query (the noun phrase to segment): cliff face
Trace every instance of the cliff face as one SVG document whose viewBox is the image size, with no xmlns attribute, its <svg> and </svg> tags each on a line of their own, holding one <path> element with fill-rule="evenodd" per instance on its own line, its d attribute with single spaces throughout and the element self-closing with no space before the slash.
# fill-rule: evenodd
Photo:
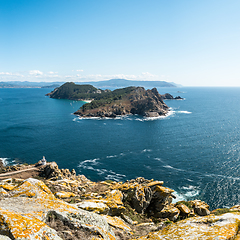
<svg viewBox="0 0 240 240">
<path fill-rule="evenodd" d="M 163 101 L 161 96 L 158 92 L 156 88 L 154 88 L 151 90 L 146 90 L 142 87 L 138 87 L 131 90 L 131 91 L 123 96 L 115 96 L 113 100 L 111 101 L 106 100 L 103 102 L 98 101 L 94 101 L 91 103 L 83 105 L 81 109 L 73 114 L 79 115 L 83 117 L 115 117 L 119 115 L 133 114 L 137 114 L 148 117 L 156 117 L 166 115 L 168 111 L 168 107 Z"/>
</svg>

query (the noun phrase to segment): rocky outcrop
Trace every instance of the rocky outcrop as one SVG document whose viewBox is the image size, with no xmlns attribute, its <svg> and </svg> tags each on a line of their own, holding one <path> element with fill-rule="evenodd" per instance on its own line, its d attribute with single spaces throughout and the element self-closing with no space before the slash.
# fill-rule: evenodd
<svg viewBox="0 0 240 240">
<path fill-rule="evenodd" d="M 168 100 L 182 100 L 183 98 L 179 96 L 178 96 L 174 98 L 171 94 L 167 93 L 162 95 L 161 96 L 163 100 L 167 99 Z"/>
<path fill-rule="evenodd" d="M 202 216 L 210 215 L 209 206 L 209 205 L 202 201 L 198 200 L 195 200 L 191 202 L 193 206 L 194 210 L 194 211 L 197 215 Z"/>
<path fill-rule="evenodd" d="M 238 232 L 240 220 L 240 213 L 228 213 L 221 216 L 212 216 L 214 215 L 203 217 L 197 217 L 189 218 L 168 226 L 162 230 L 155 232 L 153 232 L 145 236 L 138 238 L 138 240 L 165 240 L 169 239 L 174 240 L 187 239 L 196 240 L 203 239 L 201 240 L 214 239 L 219 239 L 226 240 L 235 239 L 239 239 Z"/>
<path fill-rule="evenodd" d="M 3 161 L 0 157 L 0 168 L 1 170 L 4 166 Z"/>
<path fill-rule="evenodd" d="M 114 233 L 104 218 L 97 214 L 82 210 L 61 200 L 55 198 L 54 196 L 45 184 L 41 181 L 34 179 L 29 179 L 24 181 L 18 186 L 9 192 L 9 198 L 2 199 L 0 202 L 0 234 L 5 235 L 13 239 L 63 239 L 58 236 L 56 231 L 46 225 L 48 217 L 53 215 L 61 221 L 66 222 L 74 228 L 82 228 L 87 229 L 95 235 L 98 234 L 105 239 L 115 239 Z"/>
</svg>

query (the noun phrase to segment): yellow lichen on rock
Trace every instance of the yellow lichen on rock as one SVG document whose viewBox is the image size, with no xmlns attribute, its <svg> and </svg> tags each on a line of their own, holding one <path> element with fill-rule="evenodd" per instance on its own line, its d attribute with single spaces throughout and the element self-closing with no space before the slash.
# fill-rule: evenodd
<svg viewBox="0 0 240 240">
<path fill-rule="evenodd" d="M 186 219 L 170 225 L 162 230 L 157 232 L 151 233 L 146 236 L 138 238 L 138 240 L 181 240 L 191 239 L 192 240 L 210 240 L 214 239 L 223 240 L 227 240 L 234 239 L 237 234 L 239 228 L 240 222 L 240 214 L 227 213 L 220 216 L 216 216 L 212 215 L 203 217 L 195 217 Z"/>
<path fill-rule="evenodd" d="M 129 232 L 130 234 L 132 229 L 120 218 L 115 216 L 115 217 L 108 216 L 104 216 L 105 219 L 107 220 L 108 224 L 116 228 L 120 228 L 119 229 Z"/>
<path fill-rule="evenodd" d="M 163 185 L 164 182 L 162 181 L 153 181 L 149 183 L 146 185 L 149 187 L 159 186 Z"/>
<path fill-rule="evenodd" d="M 123 200 L 123 195 L 121 191 L 117 190 L 112 190 L 112 191 L 107 193 L 106 198 L 105 196 L 106 201 L 113 201 L 117 204 L 119 205 L 123 205 L 122 198 Z"/>
<path fill-rule="evenodd" d="M 13 197 L 23 196 L 27 197 L 44 198 L 51 199 L 55 199 L 54 195 L 51 192 L 47 186 L 41 181 L 32 178 L 28 178 L 30 179 L 25 180 L 20 186 L 16 187 L 10 192 L 10 196 Z"/>
<path fill-rule="evenodd" d="M 55 196 L 59 198 L 67 198 L 74 197 L 77 195 L 71 192 L 60 191 L 60 192 L 55 193 Z"/>
<path fill-rule="evenodd" d="M 160 194 L 165 194 L 166 195 L 170 194 L 174 192 L 175 191 L 171 189 L 166 187 L 160 186 L 156 186 L 155 191 L 162 193 Z"/>
<path fill-rule="evenodd" d="M 49 240 L 50 239 L 62 239 L 57 235 L 56 231 L 48 227 L 45 223 L 34 217 L 30 218 L 17 213 L 11 212 L 13 211 L 5 210 L 0 208 L 0 227 L 1 231 L 9 231 L 10 229 L 11 234 L 14 238 L 15 239 L 37 239 L 41 240 L 43 238 L 39 236 L 39 231 L 44 231 L 48 233 Z"/>
<path fill-rule="evenodd" d="M 2 188 L 0 188 L 0 196 L 3 195 L 7 195 L 9 193 L 6 191 Z"/>
<path fill-rule="evenodd" d="M 91 211 L 102 214 L 108 214 L 109 210 L 109 208 L 102 200 L 98 200 L 92 199 L 94 200 L 86 200 L 82 202 L 76 204 L 77 206 L 78 207 L 85 210 L 90 211 Z"/>
<path fill-rule="evenodd" d="M 46 228 L 46 224 L 44 223 L 48 218 L 48 216 L 53 214 L 56 218 L 78 228 L 81 227 L 85 229 L 89 229 L 91 231 L 95 231 L 106 240 L 114 240 L 115 236 L 111 228 L 104 219 L 100 215 L 79 209 L 75 206 L 67 203 L 59 199 L 56 199 L 54 196 L 44 183 L 35 179 L 28 179 L 15 189 L 9 192 L 10 198 L 7 198 L 0 200 L 1 212 L 2 212 L 1 219 L 4 224 L 0 224 L 10 233 L 20 237 L 15 239 L 47 239 L 47 236 L 51 236 L 51 228 Z M 48 237 L 51 239 L 62 239 L 56 236 L 57 237 Z M 23 236 L 24 233 L 26 237 Z"/>
<path fill-rule="evenodd" d="M 190 213 L 190 209 L 184 204 L 178 204 L 176 207 L 179 209 L 182 214 L 187 215 Z"/>
<path fill-rule="evenodd" d="M 15 187 L 14 185 L 8 184 L 0 184 L 0 188 L 2 188 L 9 191 L 13 190 Z"/>
<path fill-rule="evenodd" d="M 118 190 L 113 190 L 109 192 L 108 191 L 104 198 L 100 197 L 96 194 L 96 196 L 93 194 L 89 194 L 88 198 L 89 197 L 93 198 L 92 199 L 83 201 L 77 204 L 76 205 L 80 208 L 98 213 L 100 213 L 112 215 L 119 215 L 125 211 L 125 208 L 122 201 L 123 197 L 123 194 Z"/>
</svg>

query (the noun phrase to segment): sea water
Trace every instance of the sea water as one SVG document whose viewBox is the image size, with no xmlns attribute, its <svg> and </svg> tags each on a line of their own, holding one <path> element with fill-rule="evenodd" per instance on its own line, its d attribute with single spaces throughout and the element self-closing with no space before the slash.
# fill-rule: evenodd
<svg viewBox="0 0 240 240">
<path fill-rule="evenodd" d="M 72 114 L 85 103 L 80 101 L 52 99 L 45 96 L 51 89 L 0 89 L 0 158 L 4 158 L 6 163 L 11 164 L 27 162 L 28 163 L 35 163 L 44 156 L 49 161 L 56 161 L 60 168 L 74 168 L 78 174 L 82 174 L 94 181 L 109 179 L 117 181 L 123 181 L 141 176 L 148 179 L 164 180 L 164 186 L 174 189 L 177 200 L 201 199 L 207 202 L 212 208 L 233 206 L 240 203 L 240 103 L 240 88 L 162 88 L 158 89 L 161 94 L 168 92 L 175 96 L 180 95 L 184 100 L 165 100 L 166 104 L 172 109 L 167 116 L 156 119 L 148 119 L 138 116 L 129 116 L 112 119 L 82 119 Z"/>
</svg>

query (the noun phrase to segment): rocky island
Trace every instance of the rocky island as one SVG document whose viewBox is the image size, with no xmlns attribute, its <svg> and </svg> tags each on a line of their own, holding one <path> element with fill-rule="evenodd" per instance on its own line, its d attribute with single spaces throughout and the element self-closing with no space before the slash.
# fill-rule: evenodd
<svg viewBox="0 0 240 240">
<path fill-rule="evenodd" d="M 107 117 L 114 118 L 117 116 L 132 114 L 137 114 L 146 117 L 157 117 L 166 115 L 168 111 L 168 106 L 164 103 L 163 99 L 181 99 L 181 97 L 173 98 L 173 96 L 169 94 L 161 95 L 158 92 L 156 88 L 150 90 L 146 90 L 142 87 L 128 87 L 120 89 L 117 89 L 113 91 L 109 90 L 104 90 L 98 89 L 90 85 L 77 85 L 73 83 L 65 83 L 60 87 L 55 89 L 51 93 L 46 94 L 52 98 L 60 98 L 76 100 L 91 101 L 90 103 L 86 103 L 77 111 L 73 113 L 82 117 Z"/>
<path fill-rule="evenodd" d="M 20 165 L 1 167 L 0 172 L 0 239 L 9 240 L 24 240 L 28 239 L 51 240 L 102 240 L 177 240 L 181 239 L 202 240 L 218 239 L 227 240 L 240 239 L 239 227 L 240 223 L 240 206 L 235 206 L 231 208 L 217 209 L 210 212 L 209 205 L 200 200 L 184 201 L 172 203 L 175 191 L 163 185 L 163 181 L 145 179 L 141 177 L 124 182 L 117 182 L 109 180 L 94 182 L 88 179 L 83 175 L 77 175 L 74 169 L 60 169 L 55 162 L 50 162 L 45 165 Z"/>
</svg>

